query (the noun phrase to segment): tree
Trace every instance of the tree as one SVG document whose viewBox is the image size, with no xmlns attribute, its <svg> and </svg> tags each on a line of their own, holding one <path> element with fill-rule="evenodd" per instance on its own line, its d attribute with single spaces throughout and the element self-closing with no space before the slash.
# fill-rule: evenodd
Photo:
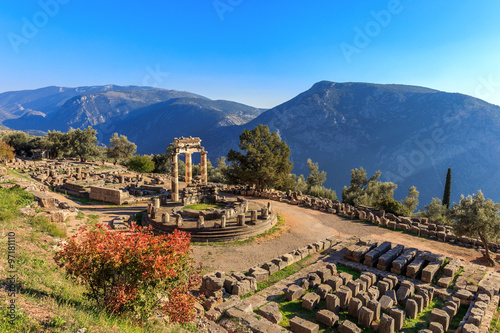
<svg viewBox="0 0 500 333">
<path fill-rule="evenodd" d="M 122 135 L 118 135 L 118 133 L 114 133 L 110 140 L 110 144 L 107 150 L 107 157 L 113 160 L 115 166 L 119 160 L 127 160 L 131 158 L 137 150 L 137 146 L 133 143 L 129 141 L 126 136 Z"/>
<path fill-rule="evenodd" d="M 451 224 L 448 215 L 448 209 L 444 206 L 439 198 L 433 198 L 429 204 L 424 207 L 424 210 L 419 211 L 418 215 L 422 217 L 427 217 L 431 221 L 435 223 L 442 224 Z"/>
<path fill-rule="evenodd" d="M 226 158 L 224 155 L 216 160 L 217 166 L 216 168 L 208 169 L 208 180 L 209 182 L 220 183 L 227 183 L 227 179 L 225 174 L 227 169 Z"/>
<path fill-rule="evenodd" d="M 58 131 L 49 131 L 45 137 L 46 147 L 49 151 L 49 155 L 53 158 L 57 158 L 62 157 L 66 154 L 69 154 L 70 150 L 69 143 L 69 135 Z"/>
<path fill-rule="evenodd" d="M 417 207 L 419 202 L 418 197 L 419 197 L 419 193 L 416 188 L 415 186 L 411 186 L 408 191 L 408 195 L 404 200 L 402 203 L 408 210 L 411 214 Z"/>
<path fill-rule="evenodd" d="M 451 168 L 448 168 L 446 179 L 445 187 L 442 201 L 444 206 L 446 206 L 446 207 L 448 210 L 450 205 L 451 187 Z"/>
<path fill-rule="evenodd" d="M 296 183 L 294 190 L 297 191 L 299 191 L 305 194 L 309 190 L 307 182 L 304 176 L 302 174 L 297 178 Z"/>
<path fill-rule="evenodd" d="M 309 188 L 313 187 L 321 187 L 326 180 L 326 172 L 324 171 L 319 172 L 319 168 L 318 163 L 313 163 L 311 159 L 307 159 L 307 166 L 310 172 L 309 176 L 308 176 L 306 181 Z"/>
<path fill-rule="evenodd" d="M 480 239 L 485 249 L 485 257 L 492 266 L 494 263 L 489 254 L 488 242 L 496 241 L 500 239 L 500 203 L 495 203 L 490 199 L 486 200 L 481 190 L 476 194 L 465 197 L 462 195 L 459 204 L 454 204 L 449 215 L 454 222 L 453 226 L 455 234 L 458 236 L 476 237 Z"/>
<path fill-rule="evenodd" d="M 293 167 L 293 163 L 290 160 L 290 149 L 286 143 L 280 139 L 276 132 L 270 132 L 269 127 L 261 124 L 252 130 L 244 130 L 240 137 L 239 151 L 230 150 L 227 156 L 232 165 L 228 170 L 227 175 L 230 182 L 237 183 L 256 184 L 257 189 L 285 186 L 290 180 L 289 174 Z"/>
<path fill-rule="evenodd" d="M 4 141 L 15 150 L 15 155 L 27 156 L 31 156 L 31 149 L 41 148 L 42 138 L 30 135 L 20 131 L 16 131 L 5 136 Z"/>
<path fill-rule="evenodd" d="M 14 148 L 13 148 L 4 141 L 1 141 L 0 144 L 0 162 L 4 163 L 4 162 L 12 160 L 15 157 L 14 150 L 15 152 Z"/>
<path fill-rule="evenodd" d="M 128 168 L 134 171 L 144 173 L 149 173 L 153 171 L 155 167 L 154 163 L 151 158 L 150 156 L 144 155 L 136 155 L 131 158 L 127 164 Z"/>
<path fill-rule="evenodd" d="M 368 179 L 366 171 L 362 166 L 360 169 L 355 169 L 351 170 L 351 181 L 349 187 L 344 186 L 342 193 L 342 201 L 357 206 L 361 205 L 372 206 L 375 202 L 387 199 L 393 199 L 394 190 L 397 189 L 397 185 L 391 182 L 384 182 L 378 181 L 381 175 L 381 171 L 377 171 L 373 176 Z"/>
<path fill-rule="evenodd" d="M 97 132 L 90 126 L 84 130 L 78 129 L 72 129 L 67 132 L 70 151 L 72 152 L 70 153 L 79 157 L 81 162 L 85 162 L 89 159 L 93 157 L 99 156 L 99 152 L 96 146 L 97 141 L 98 141 L 96 136 Z"/>
</svg>

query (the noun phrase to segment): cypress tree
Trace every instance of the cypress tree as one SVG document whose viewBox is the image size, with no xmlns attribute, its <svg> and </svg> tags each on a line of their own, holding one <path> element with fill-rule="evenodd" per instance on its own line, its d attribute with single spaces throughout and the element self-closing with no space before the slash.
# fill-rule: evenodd
<svg viewBox="0 0 500 333">
<path fill-rule="evenodd" d="M 450 205 L 451 187 L 451 168 L 448 168 L 446 179 L 445 187 L 444 191 L 442 204 L 443 204 L 448 210 Z"/>
</svg>

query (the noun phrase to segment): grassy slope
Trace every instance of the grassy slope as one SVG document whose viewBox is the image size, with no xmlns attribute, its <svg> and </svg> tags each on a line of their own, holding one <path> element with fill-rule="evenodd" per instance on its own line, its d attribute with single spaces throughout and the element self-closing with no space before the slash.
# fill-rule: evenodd
<svg viewBox="0 0 500 333">
<path fill-rule="evenodd" d="M 27 205 L 31 202 L 32 197 L 18 188 L 8 190 L 0 188 L 0 220 L 1 230 L 0 247 L 2 254 L 0 261 L 0 271 L 4 272 L 1 277 L 3 287 L 0 291 L 0 302 L 2 306 L 0 312 L 0 332 L 76 332 L 83 327 L 88 332 L 186 332 L 190 327 L 184 328 L 176 326 L 165 326 L 159 323 L 148 323 L 141 327 L 127 318 L 111 316 L 94 307 L 84 296 L 84 288 L 65 278 L 64 272 L 55 265 L 53 258 L 56 251 L 57 239 L 65 236 L 66 232 L 64 225 L 51 223 L 45 219 L 25 217 L 18 213 L 18 209 Z M 11 299 L 6 291 L 7 249 L 7 234 L 12 231 L 16 233 L 16 260 L 18 293 L 16 298 L 17 318 L 12 326 L 6 307 Z"/>
</svg>

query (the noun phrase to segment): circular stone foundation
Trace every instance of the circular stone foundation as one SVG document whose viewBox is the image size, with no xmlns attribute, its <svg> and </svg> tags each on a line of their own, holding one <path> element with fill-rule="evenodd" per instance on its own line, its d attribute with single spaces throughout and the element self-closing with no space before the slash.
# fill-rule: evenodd
<svg viewBox="0 0 500 333">
<path fill-rule="evenodd" d="M 277 221 L 277 214 L 272 209 L 265 220 L 261 215 L 263 209 L 267 210 L 266 206 L 253 202 L 248 202 L 248 209 L 245 215 L 243 226 L 238 224 L 236 215 L 226 219 L 226 226 L 222 228 L 221 218 L 205 219 L 203 228 L 198 228 L 198 219 L 201 211 L 193 210 L 182 211 L 182 204 L 169 203 L 159 208 L 156 212 L 153 219 L 149 213 L 144 213 L 142 219 L 143 226 L 151 226 L 156 233 L 171 233 L 176 229 L 191 233 L 192 242 L 221 242 L 239 240 L 243 240 L 261 234 L 274 226 Z M 177 227 L 177 216 L 180 211 L 182 218 L 182 222 L 181 226 Z M 253 221 L 251 217 L 252 211 L 256 211 L 257 215 L 257 219 Z M 169 218 L 167 222 L 163 222 L 163 214 L 168 214 Z M 202 211 L 205 216 L 207 215 L 207 211 Z M 236 202 L 236 197 L 230 197 Z"/>
</svg>

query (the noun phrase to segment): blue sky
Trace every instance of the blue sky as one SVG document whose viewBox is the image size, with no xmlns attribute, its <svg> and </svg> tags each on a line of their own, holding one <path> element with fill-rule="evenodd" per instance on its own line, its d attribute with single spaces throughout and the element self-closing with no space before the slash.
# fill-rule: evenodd
<svg viewBox="0 0 500 333">
<path fill-rule="evenodd" d="M 354 81 L 419 85 L 446 91 L 464 93 L 500 105 L 500 2 L 492 0 L 480 1 L 367 1 L 316 0 L 308 1 L 218 0 L 147 1 L 44 0 L 40 1 L 8 1 L 0 4 L 0 92 L 36 88 L 50 85 L 71 86 L 115 84 L 122 85 L 150 85 L 163 88 L 190 91 L 215 99 L 228 99 L 260 107 L 272 107 L 286 101 L 321 80 L 341 82 Z"/>
</svg>

